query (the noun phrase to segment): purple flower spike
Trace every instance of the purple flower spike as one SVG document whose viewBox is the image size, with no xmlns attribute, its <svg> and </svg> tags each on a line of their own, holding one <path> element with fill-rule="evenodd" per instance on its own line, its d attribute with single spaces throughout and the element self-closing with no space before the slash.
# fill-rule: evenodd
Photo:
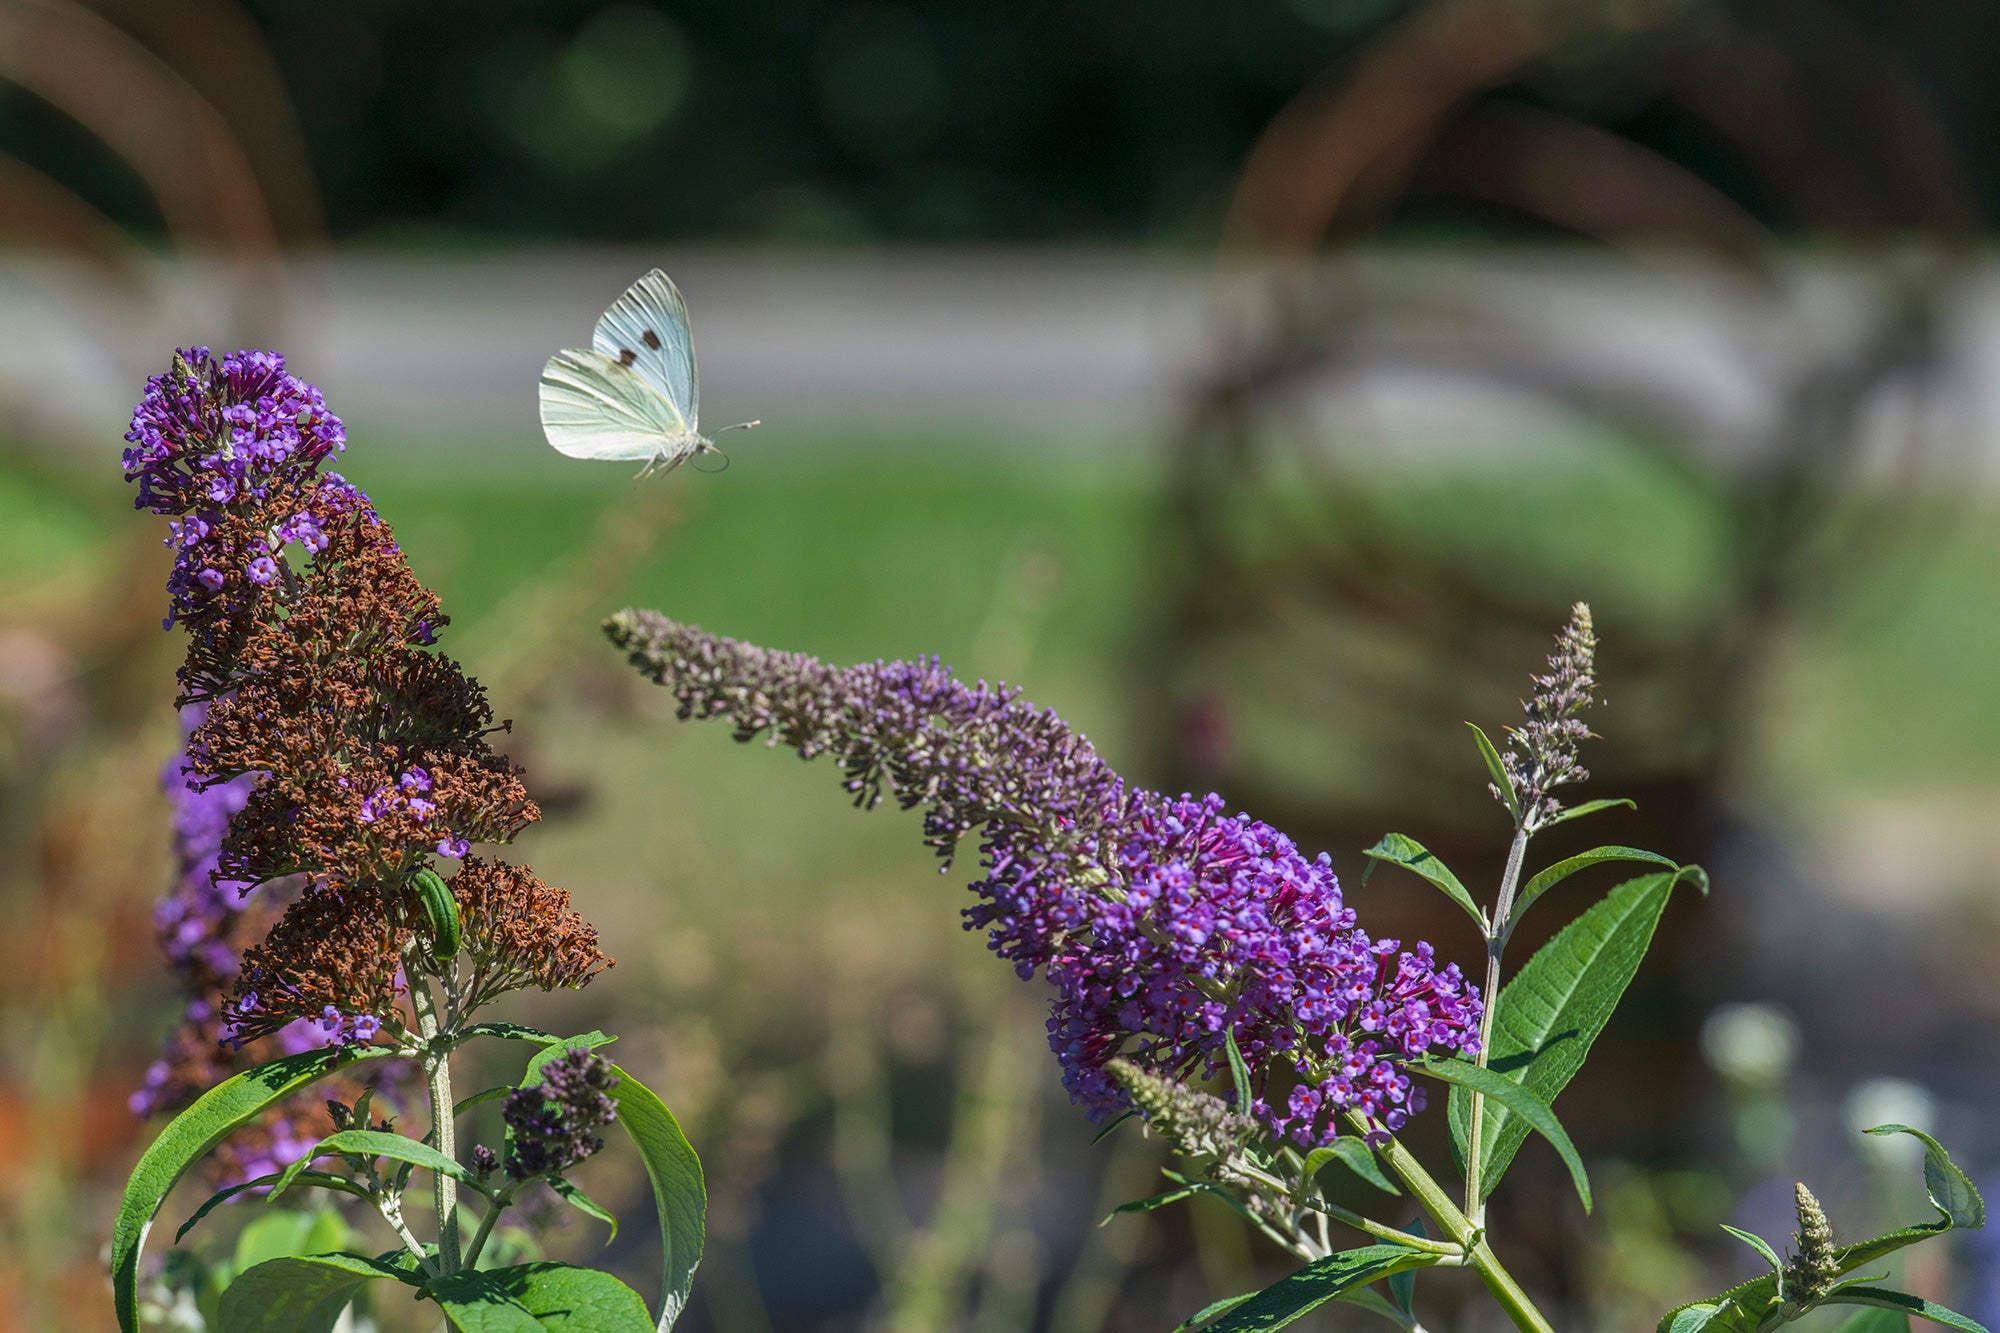
<svg viewBox="0 0 2000 1333">
<path fill-rule="evenodd" d="M 318 474 L 322 462 L 345 447 L 345 428 L 326 407 L 318 389 L 287 372 L 283 358 L 270 352 L 238 351 L 217 361 L 206 347 L 180 349 L 169 372 L 149 378 L 146 394 L 134 411 L 123 457 L 125 476 L 139 484 L 135 505 L 177 520 L 167 542 L 178 550 L 169 585 L 172 612 L 167 623 L 197 615 L 219 599 L 232 604 L 244 594 L 227 592 L 222 569 L 240 567 L 253 587 L 270 587 L 280 572 L 264 533 L 245 543 L 242 532 L 217 533 L 224 513 L 249 505 L 281 502 L 297 510 L 299 497 L 317 495 L 321 516 L 300 513 L 279 522 L 270 534 L 281 544 L 295 540 L 315 554 L 328 544 L 320 523 L 324 515 L 345 512 L 373 515 L 364 496 L 332 473 Z"/>
<path fill-rule="evenodd" d="M 1176 1080 L 1222 1075 L 1231 1034 L 1250 1068 L 1254 1102 L 1243 1110 L 1305 1147 L 1337 1136 L 1336 1116 L 1350 1113 L 1395 1131 L 1424 1104 L 1403 1063 L 1430 1052 L 1476 1053 L 1482 999 L 1454 965 L 1439 967 L 1429 945 L 1372 940 L 1345 905 L 1327 857 L 1308 859 L 1277 829 L 1226 809 L 1220 796 L 1171 798 L 1126 785 L 1081 736 L 1008 689 L 962 683 L 933 658 L 835 669 L 808 657 L 759 649 L 640 611 L 609 620 L 606 631 L 641 671 L 675 692 L 681 718 L 728 717 L 741 741 L 769 735 L 808 758 L 830 753 L 857 805 L 876 805 L 891 791 L 903 807 L 923 806 L 926 841 L 946 859 L 975 835 L 985 875 L 971 887 L 981 900 L 963 915 L 1025 979 L 1040 970 L 1058 993 L 1047 1028 L 1071 1096 L 1100 1118 L 1131 1104 L 1129 1091 L 1108 1064 Z"/>
</svg>

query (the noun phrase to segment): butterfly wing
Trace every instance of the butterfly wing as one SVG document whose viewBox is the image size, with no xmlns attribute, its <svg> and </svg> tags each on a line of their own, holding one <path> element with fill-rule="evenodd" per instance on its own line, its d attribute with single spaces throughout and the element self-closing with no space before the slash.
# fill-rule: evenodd
<svg viewBox="0 0 2000 1333">
<path fill-rule="evenodd" d="M 690 452 L 694 446 L 692 436 L 674 404 L 621 360 L 596 351 L 569 349 L 557 353 L 545 366 L 539 388 L 540 414 L 549 443 L 564 455 L 593 460 L 646 460 Z"/>
<path fill-rule="evenodd" d="M 593 349 L 630 367 L 674 406 L 690 431 L 698 431 L 698 375 L 687 308 L 675 284 L 662 270 L 653 269 L 632 285 L 600 319 L 593 337 Z"/>
</svg>

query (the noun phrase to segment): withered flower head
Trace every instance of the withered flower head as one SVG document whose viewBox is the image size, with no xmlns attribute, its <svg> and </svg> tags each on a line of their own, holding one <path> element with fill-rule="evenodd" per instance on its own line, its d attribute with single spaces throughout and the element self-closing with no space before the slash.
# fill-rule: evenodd
<svg viewBox="0 0 2000 1333">
<path fill-rule="evenodd" d="M 475 1007 L 506 991 L 534 986 L 544 990 L 580 987 L 612 963 L 599 949 L 596 929 L 571 909 L 568 891 L 547 885 L 526 868 L 471 858 L 449 884 L 460 913 L 460 949 L 471 970 L 465 989 L 467 1008 Z"/>
<path fill-rule="evenodd" d="M 363 492 L 318 466 L 346 441 L 317 391 L 288 373 L 278 355 L 243 351 L 216 361 L 205 349 L 185 350 L 150 384 L 127 437 L 126 476 L 140 481 L 139 505 L 174 518 L 170 616 L 191 634 L 181 700 L 208 704 L 187 750 L 190 787 L 254 782 L 217 855 L 213 877 L 248 889 L 279 877 L 301 876 L 309 885 L 265 939 L 246 953 L 221 1017 L 237 1044 L 305 1020 L 330 1040 L 362 1043 L 403 1026 L 404 950 L 423 914 L 408 881 L 437 857 L 465 858 L 473 842 L 505 842 L 540 815 L 514 766 L 488 744 L 495 723 L 483 689 L 432 644 L 447 620 Z M 516 984 L 581 985 L 606 964 L 588 927 L 568 909 L 568 897 L 519 870 L 497 890 L 498 868 L 480 869 L 466 893 L 495 903 L 481 929 L 500 954 L 474 964 L 478 997 L 453 994 L 455 1013 Z M 439 975 L 451 993 L 459 978 Z"/>
<path fill-rule="evenodd" d="M 300 1020 L 319 1023 L 336 1040 L 366 1045 L 386 1025 L 403 1026 L 396 1010 L 408 984 L 400 974 L 401 954 L 412 933 L 410 926 L 383 914 L 373 902 L 358 904 L 329 885 L 316 884 L 287 910 L 263 941 L 245 952 L 228 1015 L 228 1040 L 236 1046 Z"/>
</svg>

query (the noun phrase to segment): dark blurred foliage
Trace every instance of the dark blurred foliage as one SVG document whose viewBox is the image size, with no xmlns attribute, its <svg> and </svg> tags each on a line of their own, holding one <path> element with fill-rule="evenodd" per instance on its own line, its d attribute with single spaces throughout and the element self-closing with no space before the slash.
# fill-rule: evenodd
<svg viewBox="0 0 2000 1333">
<path fill-rule="evenodd" d="M 1026 0 L 975 4 L 936 0 L 696 0 L 662 3 L 248 0 L 236 11 L 219 1 L 99 0 L 98 11 L 165 56 L 206 92 L 260 70 L 241 50 L 168 51 L 200 26 L 181 17 L 261 30 L 297 111 L 334 237 L 763 240 L 806 243 L 1132 241 L 1199 243 L 1212 238 L 1247 145 L 1304 84 L 1346 76 L 1386 29 L 1423 6 L 1404 0 L 1242 0 L 1238 3 Z M 1938 100 L 1984 197 L 2000 194 L 1990 70 L 2000 67 L 2000 11 L 1977 0 L 1845 0 L 1824 40 L 1864 40 L 1894 54 Z M 0 138 L 30 164 L 70 182 L 117 220 L 150 231 L 159 225 L 137 177 L 33 96 L 0 82 Z M 1766 212 L 1753 184 L 1732 174 L 1729 152 L 1686 122 L 1630 100 L 1614 62 L 1604 79 L 1517 91 L 1690 164 L 1756 213 Z M 1667 11 L 1794 9 L 1799 6 L 1567 0 L 1600 26 L 1650 22 Z"/>
</svg>

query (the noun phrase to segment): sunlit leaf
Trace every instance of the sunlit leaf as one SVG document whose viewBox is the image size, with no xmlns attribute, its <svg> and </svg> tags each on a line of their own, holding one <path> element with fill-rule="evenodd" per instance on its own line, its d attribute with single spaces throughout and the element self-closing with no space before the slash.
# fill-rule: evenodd
<svg viewBox="0 0 2000 1333">
<path fill-rule="evenodd" d="M 1443 862 L 1420 844 L 1402 834 L 1389 833 L 1364 854 L 1372 861 L 1392 864 L 1410 870 L 1436 887 L 1468 914 L 1478 926 L 1483 937 L 1488 928 L 1487 919 L 1464 886 Z M 1364 872 L 1364 885 L 1368 875 Z"/>
<path fill-rule="evenodd" d="M 1542 1103 L 1551 1104 L 1580 1068 L 1642 962 L 1679 875 L 1662 872 L 1622 883 L 1551 938 L 1504 988 L 1496 1003 L 1488 1068 L 1523 1086 Z M 1530 1130 L 1506 1108 L 1488 1105 L 1483 1116 L 1480 1197 L 1491 1195 Z M 1455 1089 L 1450 1098 L 1447 1115 L 1461 1163 L 1469 1124 L 1469 1097 Z"/>
<path fill-rule="evenodd" d="M 392 1055 L 394 1049 L 384 1046 L 342 1046 L 287 1056 L 237 1074 L 202 1095 L 164 1128 L 131 1172 L 113 1230 L 110 1258 L 115 1312 L 121 1330 L 130 1333 L 137 1327 L 137 1267 L 157 1209 L 187 1169 L 227 1136 L 272 1105 L 337 1070 L 360 1061 Z"/>
<path fill-rule="evenodd" d="M 393 1265 L 355 1255 L 329 1254 L 304 1257 L 292 1256 L 268 1260 L 241 1272 L 223 1293 L 218 1309 L 219 1333 L 331 1333 L 344 1310 L 365 1283 L 384 1279 L 407 1282 L 408 1276 Z"/>
<path fill-rule="evenodd" d="M 1507 773 L 1498 752 L 1480 727 L 1469 721 L 1465 724 L 1472 730 L 1480 754 L 1492 782 L 1517 826 L 1521 823 L 1521 811 L 1511 778 Z"/>
<path fill-rule="evenodd" d="M 1775 1271 L 1781 1273 L 1785 1266 L 1784 1262 L 1771 1245 L 1761 1237 L 1749 1232 L 1722 1223 L 1722 1229 L 1748 1244 L 1767 1260 Z M 1780 1293 L 1782 1296 L 1782 1282 L 1780 1282 Z"/>
<path fill-rule="evenodd" d="M 425 1143 L 397 1134 L 372 1130 L 350 1129 L 327 1136 L 282 1172 L 267 1198 L 267 1202 L 277 1200 L 312 1161 L 332 1155 L 372 1158 L 381 1157 L 434 1171 L 476 1187 L 479 1183 L 469 1169 Z"/>
<path fill-rule="evenodd" d="M 1412 1062 L 1411 1068 L 1484 1095 L 1492 1102 L 1511 1113 L 1518 1123 L 1543 1135 L 1555 1148 L 1569 1171 L 1576 1190 L 1587 1212 L 1592 1209 L 1592 1197 L 1587 1174 L 1579 1154 L 1549 1106 L 1524 1085 L 1490 1069 L 1456 1058 L 1434 1059 Z"/>
<path fill-rule="evenodd" d="M 1508 921 L 1503 924 L 1504 932 L 1510 936 L 1529 908 L 1544 894 L 1574 874 L 1591 866 L 1616 861 L 1653 863 L 1675 871 L 1681 868 L 1671 859 L 1639 849 L 1620 846 L 1602 846 L 1554 864 L 1531 877 L 1517 896 Z M 1704 874 L 1699 885 L 1706 892 L 1706 878 Z"/>
<path fill-rule="evenodd" d="M 1206 1182 L 1194 1181 L 1179 1184 L 1173 1189 L 1143 1199 L 1126 1202 L 1115 1207 L 1098 1224 L 1101 1228 L 1120 1214 L 1147 1212 L 1205 1193 L 1217 1192 L 1215 1186 Z"/>
<path fill-rule="evenodd" d="M 547 1329 L 571 1333 L 648 1333 L 653 1327 L 642 1298 L 610 1273 L 553 1262 L 538 1262 L 511 1267 L 456 1274 L 431 1281 L 425 1288 L 462 1333 L 543 1333 Z"/>
<path fill-rule="evenodd" d="M 1233 1307 L 1205 1329 L 1203 1333 L 1262 1333 L 1283 1327 L 1345 1293 L 1406 1270 L 1434 1265 L 1438 1260 L 1435 1255 L 1385 1243 L 1342 1252 L 1312 1262 Z"/>
<path fill-rule="evenodd" d="M 1248 1069 L 1235 1038 L 1233 1028 L 1225 1029 L 1225 1051 L 1231 1077 L 1237 1111 L 1247 1113 L 1252 1101 L 1252 1090 Z"/>
<path fill-rule="evenodd" d="M 608 1093 L 617 1104 L 618 1121 L 638 1147 L 654 1191 L 663 1251 L 662 1308 L 655 1326 L 660 1333 L 670 1329 L 685 1307 L 704 1246 L 706 1195 L 701 1162 L 670 1111 L 657 1095 L 622 1067 L 612 1066 L 620 1082 Z"/>
<path fill-rule="evenodd" d="M 1936 1139 L 1924 1131 L 1893 1123 L 1874 1127 L 1864 1131 L 1871 1135 L 1907 1134 L 1921 1140 L 1925 1151 L 1925 1182 L 1931 1202 L 1955 1227 L 1976 1229 L 1984 1226 L 1986 1217 L 1983 1199 L 1971 1180 L 1952 1160 Z"/>
<path fill-rule="evenodd" d="M 1627 798 L 1604 798 L 1589 801 L 1563 810 L 1543 822 L 1541 827 L 1545 829 L 1567 821 L 1599 812 L 1614 807 L 1622 807 L 1637 810 L 1637 803 Z"/>
<path fill-rule="evenodd" d="M 579 1187 L 565 1177 L 554 1177 L 548 1182 L 557 1195 L 587 1215 L 609 1225 L 610 1233 L 605 1242 L 607 1246 L 617 1239 L 618 1223 L 615 1216 L 592 1199 Z"/>
<path fill-rule="evenodd" d="M 324 1206 L 306 1210 L 267 1208 L 238 1233 L 233 1258 L 234 1270 L 241 1273 L 274 1258 L 323 1255 L 346 1249 L 354 1242 L 354 1235 L 338 1212 Z"/>
<path fill-rule="evenodd" d="M 1187 1333 L 1201 1324 L 1252 1299 L 1258 1293 L 1252 1292 L 1217 1300 L 1204 1307 L 1175 1328 L 1172 1333 Z"/>
<path fill-rule="evenodd" d="M 1845 1289 L 1827 1299 L 1826 1304 L 1857 1305 L 1894 1310 L 1968 1333 L 1989 1333 L 1985 1326 L 1955 1311 L 1921 1297 L 1885 1288 L 1854 1287 Z"/>
<path fill-rule="evenodd" d="M 1091 1141 L 1093 1146 L 1103 1141 L 1130 1120 L 1137 1118 L 1137 1112 L 1128 1110 L 1120 1114 L 1095 1134 Z"/>
<path fill-rule="evenodd" d="M 1337 1160 L 1366 1182 L 1391 1195 L 1399 1195 L 1401 1191 L 1382 1169 L 1374 1153 L 1362 1139 L 1356 1136 L 1341 1136 L 1332 1143 L 1312 1150 L 1305 1158 L 1302 1173 L 1304 1180 L 1314 1180 L 1327 1163 Z"/>
</svg>

